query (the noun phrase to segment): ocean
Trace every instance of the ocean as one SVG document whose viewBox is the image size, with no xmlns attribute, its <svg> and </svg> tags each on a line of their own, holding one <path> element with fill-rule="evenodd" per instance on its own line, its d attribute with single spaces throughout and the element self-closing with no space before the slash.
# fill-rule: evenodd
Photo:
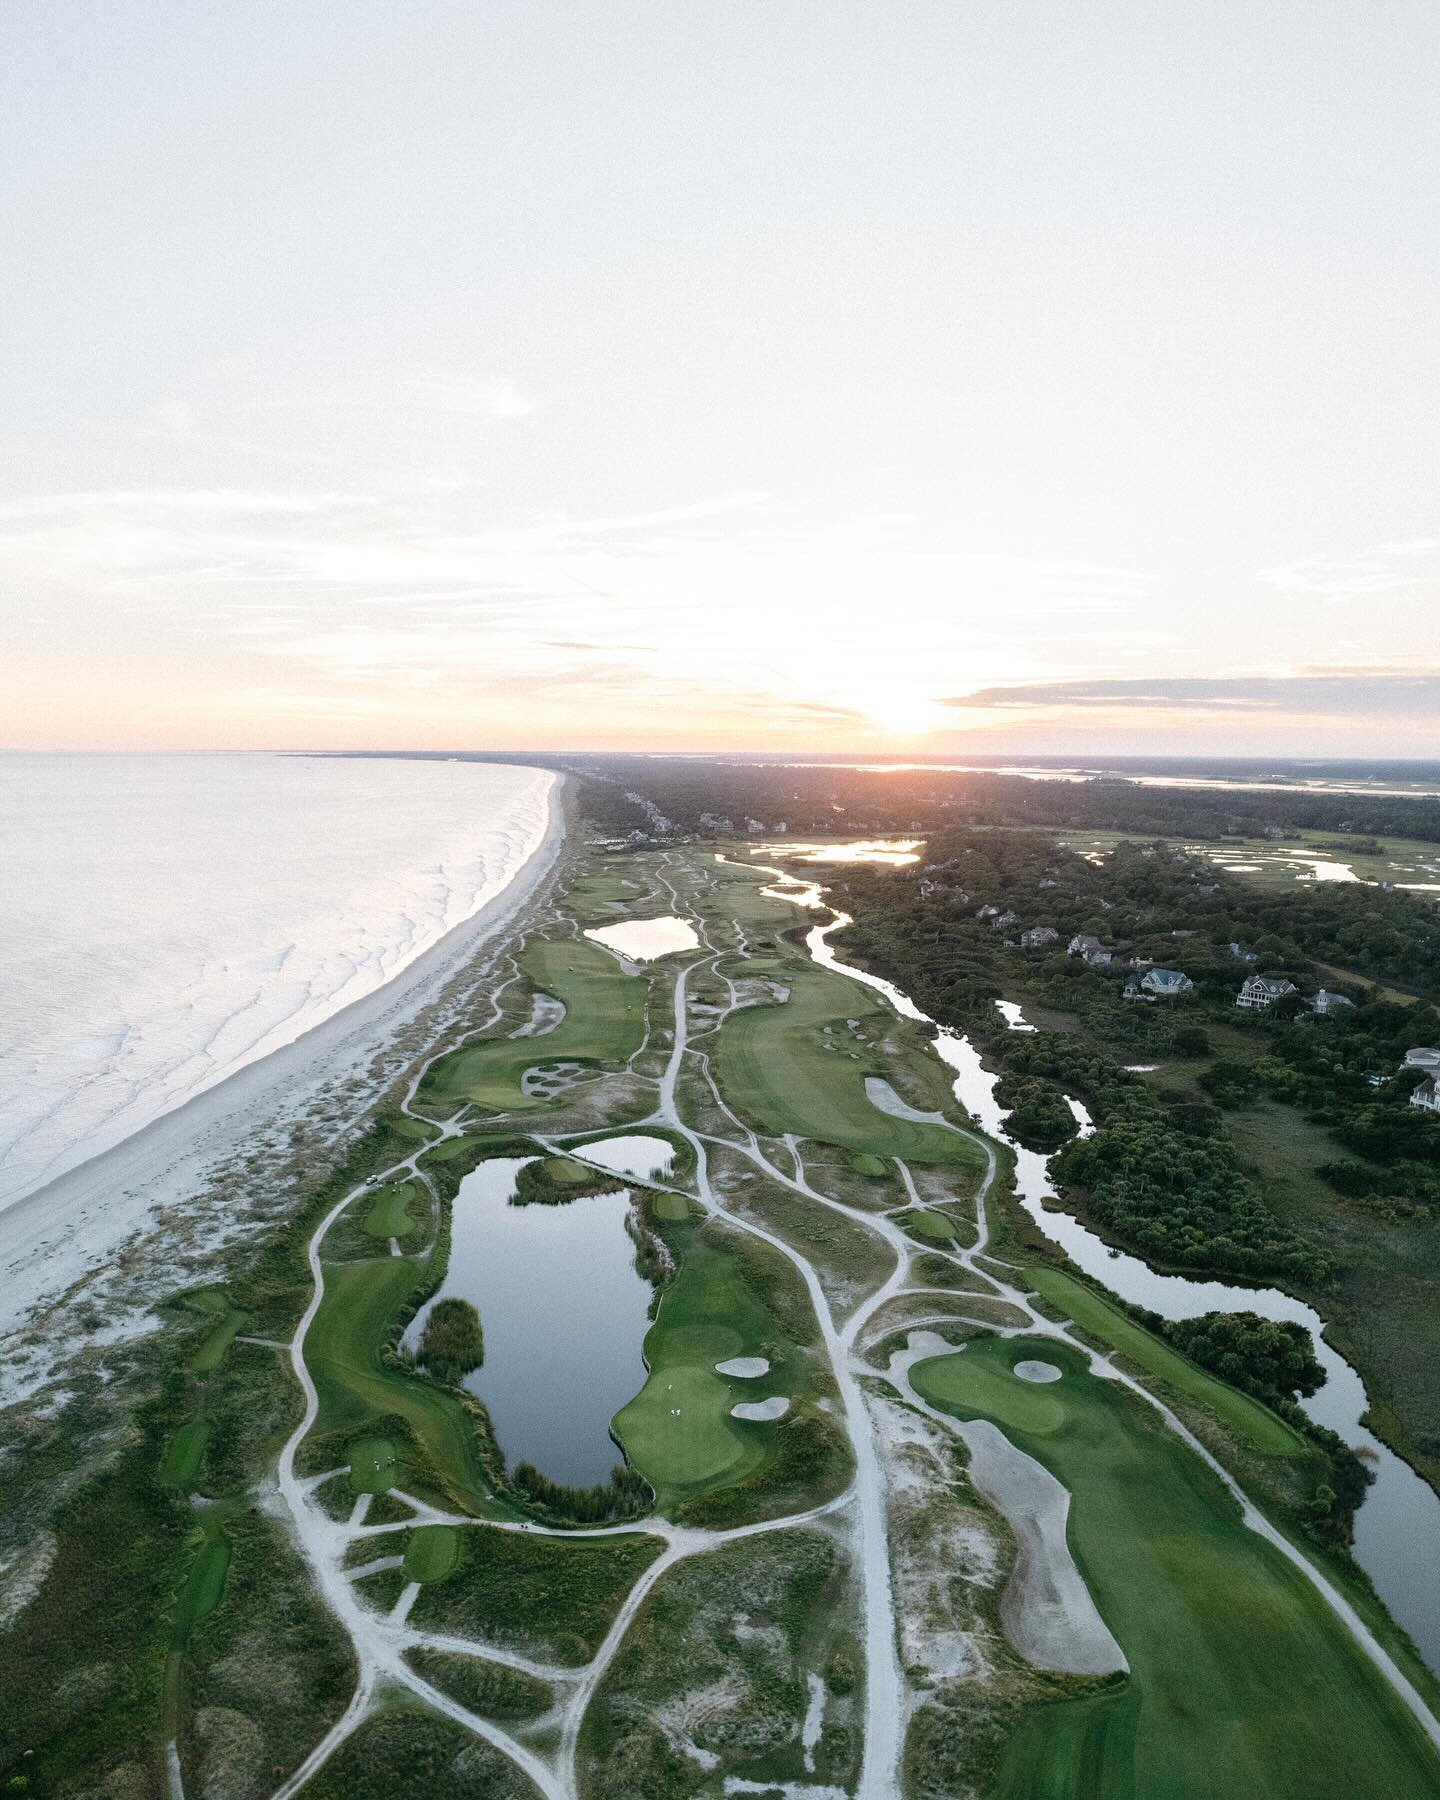
<svg viewBox="0 0 1440 1800">
<path fill-rule="evenodd" d="M 543 840 L 554 777 L 546 771 L 486 763 L 293 757 L 261 754 L 155 755 L 0 755 L 0 1209 L 11 1204 L 383 985 L 508 886 Z"/>
</svg>

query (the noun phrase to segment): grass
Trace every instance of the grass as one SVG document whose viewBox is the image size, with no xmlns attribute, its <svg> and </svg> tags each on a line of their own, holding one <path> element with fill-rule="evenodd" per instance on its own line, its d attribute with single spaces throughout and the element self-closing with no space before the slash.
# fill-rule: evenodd
<svg viewBox="0 0 1440 1800">
<path fill-rule="evenodd" d="M 408 1259 L 386 1256 L 326 1266 L 324 1296 L 306 1338 L 306 1358 L 320 1401 L 314 1429 L 317 1435 L 339 1430 L 361 1433 L 382 1418 L 398 1415 L 427 1453 L 435 1475 L 457 1504 L 478 1514 L 491 1510 L 489 1488 L 479 1454 L 475 1420 L 458 1398 L 405 1371 L 383 1363 L 381 1353 L 395 1322 L 424 1276 Z"/>
<path fill-rule="evenodd" d="M 399 1471 L 399 1456 L 394 1442 L 387 1437 L 365 1435 L 355 1439 L 350 1448 L 349 1482 L 353 1493 L 382 1494 L 397 1483 Z"/>
<path fill-rule="evenodd" d="M 1027 1286 L 1063 1310 L 1074 1323 L 1110 1344 L 1144 1372 L 1212 1411 L 1258 1453 L 1269 1456 L 1300 1456 L 1309 1454 L 1309 1447 L 1301 1434 L 1262 1403 L 1206 1373 L 1093 1290 L 1057 1268 L 1033 1266 L 1023 1271 Z"/>
<path fill-rule="evenodd" d="M 518 1722 L 536 1719 L 551 1709 L 555 1695 L 548 1684 L 515 1668 L 466 1655 L 417 1647 L 406 1654 L 408 1664 L 428 1682 L 478 1715 L 500 1722 Z"/>
<path fill-rule="evenodd" d="M 719 1030 L 714 1067 L 726 1100 L 755 1128 L 772 1137 L 791 1132 L 878 1158 L 901 1157 L 919 1162 L 978 1164 L 984 1155 L 973 1143 L 942 1127 L 892 1117 L 871 1104 L 864 1087 L 867 1074 L 891 1075 L 891 1066 L 867 1043 L 858 1046 L 845 1020 L 856 1018 L 867 1040 L 890 1027 L 889 1009 L 854 982 L 798 963 L 782 972 L 790 993 L 787 1002 L 748 1007 L 730 1016 Z M 933 1104 L 937 1111 L 946 1101 L 936 1065 Z"/>
<path fill-rule="evenodd" d="M 1212 1800 L 1216 1794 L 1265 1795 L 1268 1800 L 1352 1800 L 1355 1795 L 1435 1792 L 1440 1766 L 1408 1713 L 1300 1572 L 1243 1523 L 1219 1479 L 1132 1394 L 1090 1374 L 1086 1357 L 1051 1340 L 977 1339 L 964 1353 L 919 1363 L 911 1376 L 924 1398 L 961 1418 L 987 1417 L 1071 1490 L 1069 1537 L 1078 1567 L 1131 1664 L 1130 1677 L 1096 1695 L 1035 1709 L 1022 1717 L 1003 1758 L 994 1800 L 1057 1800 L 1082 1792 L 1093 1800 L 1163 1794 L 1170 1800 Z M 1015 1361 L 1038 1356 L 1065 1369 L 1062 1382 L 1040 1390 L 1010 1376 Z"/>
<path fill-rule="evenodd" d="M 452 1572 L 458 1563 L 460 1554 L 460 1535 L 454 1526 L 428 1525 L 416 1528 L 408 1534 L 404 1552 L 403 1573 L 408 1581 L 426 1583 L 442 1580 Z"/>
<path fill-rule="evenodd" d="M 882 1158 L 867 1152 L 852 1152 L 847 1159 L 849 1170 L 859 1175 L 870 1178 L 886 1178 L 891 1172 L 891 1165 Z"/>
<path fill-rule="evenodd" d="M 218 1514 L 213 1511 L 202 1516 L 202 1536 L 176 1599 L 173 1621 L 173 1641 L 176 1647 L 183 1647 L 195 1625 L 210 1615 L 220 1603 L 231 1558 L 231 1543 Z"/>
<path fill-rule="evenodd" d="M 947 1241 L 957 1237 L 957 1223 L 946 1214 L 923 1209 L 913 1209 L 900 1216 L 898 1222 L 909 1232 L 920 1237 L 936 1241 Z"/>
<path fill-rule="evenodd" d="M 419 1097 L 424 1104 L 468 1102 L 503 1111 L 538 1110 L 551 1102 L 522 1092 L 521 1077 L 532 1067 L 562 1060 L 588 1064 L 623 1063 L 640 1048 L 644 1035 L 647 981 L 624 973 L 609 952 L 581 940 L 532 940 L 520 958 L 522 968 L 536 986 L 565 1004 L 565 1017 L 541 1039 L 492 1039 L 462 1047 L 436 1062 L 426 1075 Z"/>
<path fill-rule="evenodd" d="M 733 1419 L 730 1410 L 736 1403 L 782 1394 L 792 1397 L 792 1416 L 821 1391 L 816 1360 L 767 1302 L 766 1284 L 796 1289 L 784 1294 L 787 1322 L 795 1323 L 792 1309 L 801 1308 L 813 1342 L 814 1327 L 807 1300 L 787 1265 L 717 1227 L 678 1223 L 666 1233 L 679 1264 L 643 1346 L 649 1376 L 640 1393 L 614 1417 L 613 1429 L 633 1466 L 652 1484 L 661 1512 L 673 1512 L 688 1498 L 718 1485 L 749 1480 L 777 1457 L 780 1435 L 775 1424 Z M 739 1356 L 763 1356 L 772 1364 L 768 1374 L 752 1381 L 718 1375 L 714 1364 Z"/>
<path fill-rule="evenodd" d="M 453 1800 L 539 1800 L 538 1791 L 505 1755 L 452 1720 L 410 1705 L 393 1705 L 366 1718 L 305 1786 L 306 1800 L 393 1800 L 396 1795 L 419 1794 Z"/>
<path fill-rule="evenodd" d="M 205 1447 L 212 1428 L 209 1420 L 193 1419 L 181 1426 L 168 1445 L 160 1466 L 158 1478 L 162 1485 L 187 1490 L 194 1486 L 203 1458 Z"/>
<path fill-rule="evenodd" d="M 459 1562 L 447 1580 L 423 1586 L 410 1615 L 410 1624 L 422 1631 L 473 1633 L 476 1620 L 483 1620 L 486 1637 L 498 1645 L 533 1657 L 579 1667 L 593 1656 L 630 1589 L 663 1547 L 661 1540 L 638 1533 L 589 1540 L 484 1529 L 466 1530 Z"/>
<path fill-rule="evenodd" d="M 369 1236 L 380 1239 L 404 1238 L 416 1229 L 419 1221 L 411 1212 L 411 1204 L 419 1197 L 415 1183 L 408 1181 L 389 1183 L 374 1192 L 370 1209 L 364 1221 L 364 1230 Z"/>
</svg>

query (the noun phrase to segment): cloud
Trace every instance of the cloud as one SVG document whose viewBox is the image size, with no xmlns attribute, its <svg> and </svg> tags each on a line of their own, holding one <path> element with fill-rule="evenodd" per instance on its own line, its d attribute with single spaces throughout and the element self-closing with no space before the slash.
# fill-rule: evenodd
<svg viewBox="0 0 1440 1800">
<path fill-rule="evenodd" d="M 1054 710 L 1109 711 L 1128 707 L 1172 712 L 1247 713 L 1344 717 L 1380 714 L 1407 717 L 1440 711 L 1440 672 L 1379 672 L 1366 670 L 1274 677 L 1146 677 L 991 686 L 945 698 L 941 705 L 966 710 Z"/>
</svg>

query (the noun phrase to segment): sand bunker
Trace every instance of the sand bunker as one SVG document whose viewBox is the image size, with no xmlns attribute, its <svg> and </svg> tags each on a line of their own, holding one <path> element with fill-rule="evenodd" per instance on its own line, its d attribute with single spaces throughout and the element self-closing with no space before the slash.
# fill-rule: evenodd
<svg viewBox="0 0 1440 1800">
<path fill-rule="evenodd" d="M 788 1410 L 790 1402 L 787 1396 L 774 1396 L 760 1402 L 740 1403 L 731 1409 L 731 1416 L 744 1420 L 758 1422 L 770 1422 L 783 1417 Z"/>
<path fill-rule="evenodd" d="M 1014 1365 L 1013 1373 L 1021 1379 L 1033 1383 L 1051 1383 L 1062 1379 L 1062 1370 L 1054 1364 L 1038 1360 L 1022 1360 Z"/>
<path fill-rule="evenodd" d="M 770 1366 L 768 1359 L 762 1357 L 742 1356 L 714 1364 L 716 1372 L 722 1375 L 746 1379 L 758 1378 L 768 1373 Z"/>
<path fill-rule="evenodd" d="M 1014 1446 L 992 1422 L 977 1419 L 955 1425 L 971 1453 L 970 1474 L 975 1487 L 1006 1519 L 1017 1541 L 1017 1559 L 1002 1600 L 1001 1617 L 1007 1636 L 1021 1654 L 1039 1666 L 1077 1674 L 1105 1674 L 1130 1667 L 1101 1616 L 1071 1556 L 1065 1536 L 1070 1493 L 1046 1468 Z"/>
</svg>

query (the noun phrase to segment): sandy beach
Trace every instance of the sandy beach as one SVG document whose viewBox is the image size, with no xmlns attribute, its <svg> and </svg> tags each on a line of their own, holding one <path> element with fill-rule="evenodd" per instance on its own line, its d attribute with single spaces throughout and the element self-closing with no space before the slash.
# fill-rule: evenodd
<svg viewBox="0 0 1440 1800">
<path fill-rule="evenodd" d="M 543 839 L 505 888 L 384 984 L 278 1050 L 247 1066 L 117 1144 L 0 1211 L 0 1333 L 14 1328 L 33 1308 L 67 1291 L 79 1278 L 111 1262 L 122 1244 L 147 1225 L 155 1208 L 182 1203 L 200 1189 L 210 1166 L 243 1150 L 248 1140 L 280 1120 L 298 1115 L 340 1080 L 366 1072 L 378 1052 L 437 998 L 458 970 L 517 913 L 552 869 L 566 830 L 561 781 L 557 778 L 547 795 L 548 821 Z"/>
</svg>

